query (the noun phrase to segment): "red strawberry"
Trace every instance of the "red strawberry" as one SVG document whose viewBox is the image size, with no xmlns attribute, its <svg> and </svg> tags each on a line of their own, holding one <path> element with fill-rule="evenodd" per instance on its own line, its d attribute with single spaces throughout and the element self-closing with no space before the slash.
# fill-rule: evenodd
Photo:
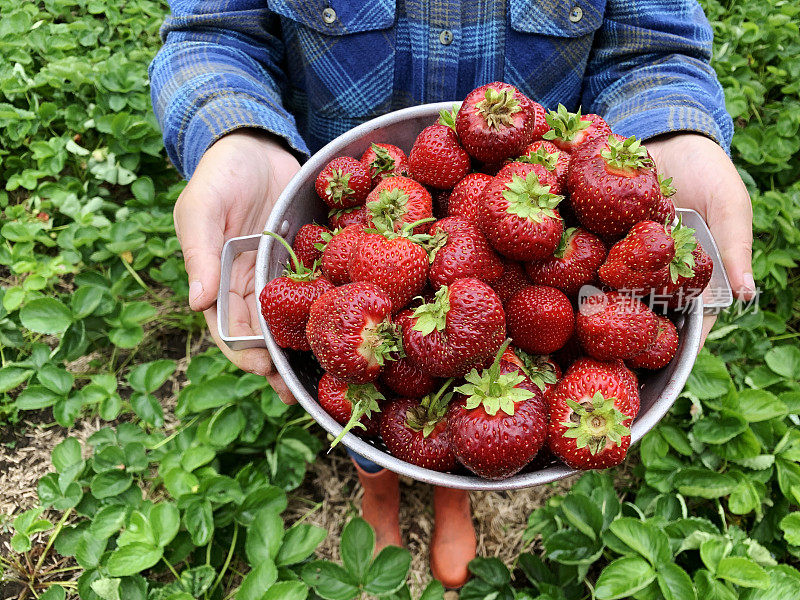
<svg viewBox="0 0 800 600">
<path fill-rule="evenodd" d="M 568 372 L 575 374 L 581 371 L 587 370 L 594 371 L 599 363 L 604 365 L 604 369 L 613 374 L 615 378 L 628 387 L 629 393 L 629 403 L 624 408 L 625 412 L 630 411 L 635 417 L 638 413 L 640 408 L 639 386 L 637 377 L 634 372 L 627 368 L 624 362 L 620 360 L 606 361 L 607 362 L 599 361 L 589 357 L 582 356 L 576 359 L 568 368 Z"/>
<path fill-rule="evenodd" d="M 400 398 L 386 406 L 381 422 L 381 437 L 391 453 L 398 458 L 415 465 L 441 472 L 455 469 L 456 461 L 451 445 L 445 416 L 448 405 L 453 395 L 452 391 L 445 393 L 452 381 L 448 380 L 435 395 L 429 395 L 420 400 L 409 398 Z"/>
<path fill-rule="evenodd" d="M 330 446 L 334 448 L 346 433 L 357 427 L 363 429 L 366 437 L 376 437 L 380 434 L 381 404 L 385 402 L 385 398 L 372 383 L 360 384 L 349 384 L 325 372 L 318 383 L 318 401 L 321 407 L 344 428 Z"/>
<path fill-rule="evenodd" d="M 641 293 L 646 293 L 652 288 L 664 285 L 670 279 L 670 267 L 675 257 L 676 246 L 673 238 L 667 230 L 664 224 L 653 221 L 641 221 L 633 226 L 625 237 L 611 248 L 605 261 L 599 270 L 599 278 L 606 284 L 615 289 Z"/>
<path fill-rule="evenodd" d="M 660 369 L 666 366 L 672 359 L 677 351 L 679 343 L 679 339 L 677 330 L 674 324 L 666 317 L 658 315 L 656 317 L 658 321 L 657 332 L 655 340 L 641 352 L 626 360 L 627 365 L 634 368 Z"/>
<path fill-rule="evenodd" d="M 387 362 L 380 376 L 380 381 L 399 397 L 412 398 L 421 398 L 434 390 L 437 380 L 423 371 L 404 356 L 396 360 Z"/>
<path fill-rule="evenodd" d="M 622 236 L 635 224 L 648 218 L 661 195 L 654 163 L 646 150 L 634 136 L 626 139 L 614 134 L 607 136 L 599 136 L 582 145 L 573 153 L 569 170 L 567 184 L 573 209 L 581 224 L 592 232 L 605 237 L 614 238 Z"/>
<path fill-rule="evenodd" d="M 508 334 L 519 348 L 534 354 L 549 354 L 558 350 L 564 346 L 573 333 L 575 320 L 572 305 L 565 294 L 555 288 L 537 285 L 524 288 L 512 297 L 505 305 Z"/>
<path fill-rule="evenodd" d="M 476 368 L 466 375 L 466 383 L 455 389 L 461 394 L 451 405 L 447 417 L 452 446 L 457 458 L 478 476 L 488 479 L 504 479 L 517 473 L 533 459 L 545 443 L 547 426 L 545 405 L 541 390 L 513 365 L 500 359 L 506 347 L 502 347 L 491 367 L 480 372 Z"/>
<path fill-rule="evenodd" d="M 692 300 L 701 294 L 710 281 L 713 270 L 713 261 L 696 240 L 696 246 L 683 263 L 683 272 L 679 272 L 676 281 L 668 281 L 667 285 L 655 291 L 653 297 L 654 301 L 662 302 L 666 299 L 669 307 L 678 309 L 686 307 Z M 685 255 L 685 245 L 676 252 L 676 261 L 679 254 Z M 690 270 L 693 275 L 688 275 Z M 690 228 L 683 228 L 692 231 Z"/>
<path fill-rule="evenodd" d="M 367 206 L 372 214 L 372 222 L 381 229 L 399 231 L 405 224 L 418 222 L 433 216 L 431 195 L 425 187 L 412 179 L 402 176 L 394 176 L 385 179 L 374 188 L 367 198 Z M 429 223 L 424 223 L 415 227 L 415 233 L 425 233 L 429 228 Z"/>
<path fill-rule="evenodd" d="M 472 173 L 467 175 L 460 181 L 455 186 L 449 196 L 447 207 L 447 216 L 458 216 L 466 219 L 473 223 L 478 224 L 479 207 L 481 202 L 481 195 L 485 187 L 494 177 L 483 173 Z"/>
<path fill-rule="evenodd" d="M 524 179 L 530 173 L 535 173 L 539 181 L 542 186 L 547 186 L 551 188 L 551 192 L 556 193 L 553 189 L 557 187 L 555 176 L 542 165 L 538 164 L 534 164 L 516 161 L 512 161 L 505 164 L 498 172 L 496 176 L 498 178 L 503 177 L 508 178 L 515 174 Z"/>
<path fill-rule="evenodd" d="M 321 264 L 324 274 L 333 284 L 338 286 L 351 282 L 348 270 L 350 259 L 361 237 L 365 235 L 364 228 L 360 225 L 350 225 L 339 231 L 332 232 L 323 250 Z"/>
<path fill-rule="evenodd" d="M 575 297 L 583 285 L 596 282 L 598 270 L 606 257 L 606 249 L 603 243 L 599 238 L 582 228 L 569 228 L 564 233 L 553 255 L 542 260 L 525 264 L 527 272 L 534 284 L 551 286 L 561 290 L 570 297 Z"/>
<path fill-rule="evenodd" d="M 426 128 L 418 135 L 410 152 L 408 162 L 411 176 L 419 182 L 437 189 L 451 189 L 468 174 L 471 166 L 470 156 L 460 145 L 454 128 L 448 125 L 444 115 L 449 113 L 444 112 L 439 122 Z"/>
<path fill-rule="evenodd" d="M 547 112 L 542 105 L 530 99 L 530 103 L 532 107 L 534 116 L 533 115 L 532 135 L 531 140 L 540 140 L 544 134 L 549 131 L 550 127 L 546 120 Z"/>
<path fill-rule="evenodd" d="M 319 246 L 324 247 L 326 241 L 322 235 L 330 232 L 326 227 L 312 223 L 303 225 L 298 231 L 293 241 L 292 247 L 300 262 L 306 267 L 311 268 L 315 261 L 321 261 L 322 251 Z"/>
<path fill-rule="evenodd" d="M 639 300 L 631 296 L 617 292 L 601 293 L 585 298 L 581 303 L 576 320 L 576 331 L 581 344 L 589 355 L 600 360 L 627 359 L 645 349 L 655 339 L 657 328 L 656 314 Z"/>
<path fill-rule="evenodd" d="M 386 359 L 391 360 L 391 353 L 398 352 L 400 348 L 396 328 L 390 319 L 392 306 L 388 295 L 375 284 L 359 282 L 344 285 L 328 291 L 312 305 L 306 331 L 311 349 L 322 367 L 332 375 L 349 383 L 365 383 L 376 380 Z"/>
<path fill-rule="evenodd" d="M 366 205 L 344 209 L 331 209 L 328 214 L 329 224 L 331 229 L 342 229 L 350 225 L 362 225 L 365 227 L 372 227 L 372 215 Z"/>
<path fill-rule="evenodd" d="M 406 155 L 403 150 L 394 145 L 386 143 L 372 143 L 369 148 L 365 151 L 361 158 L 361 162 L 368 170 L 372 179 L 372 186 L 375 186 L 386 177 L 397 175 L 408 176 L 408 163 Z"/>
<path fill-rule="evenodd" d="M 425 249 L 416 241 L 419 236 L 413 236 L 410 232 L 410 226 L 405 226 L 399 235 L 390 230 L 383 233 L 365 233 L 359 240 L 351 256 L 348 267 L 348 274 L 351 281 L 363 281 L 373 283 L 385 291 L 389 297 L 395 313 L 406 306 L 413 298 L 421 293 L 427 281 L 429 265 L 428 255 Z"/>
<path fill-rule="evenodd" d="M 566 182 L 570 159 L 570 155 L 567 151 L 559 149 L 556 145 L 549 141 L 543 140 L 538 140 L 533 142 L 523 149 L 522 155 L 514 160 L 521 162 L 542 165 L 555 176 L 556 182 L 556 186 L 550 191 L 560 194 L 566 189 Z"/>
<path fill-rule="evenodd" d="M 436 377 L 461 377 L 471 369 L 482 364 L 497 351 L 505 337 L 505 315 L 500 300 L 488 285 L 476 279 L 466 278 L 457 280 L 449 286 L 442 286 L 436 293 L 433 300 L 422 304 L 411 312 L 401 313 L 396 320 L 402 329 L 404 351 L 409 360 L 424 371 Z"/>
<path fill-rule="evenodd" d="M 563 105 L 559 104 L 556 111 L 549 111 L 546 120 L 551 129 L 542 136 L 545 140 L 550 140 L 560 149 L 572 152 L 583 144 L 598 136 L 611 134 L 611 129 L 608 125 L 599 115 L 593 114 L 581 115 L 580 107 L 576 113 L 568 112 Z"/>
<path fill-rule="evenodd" d="M 532 283 L 523 268 L 521 263 L 505 258 L 501 258 L 503 265 L 503 271 L 500 277 L 494 281 L 490 283 L 490 285 L 504 304 L 519 291 Z"/>
<path fill-rule="evenodd" d="M 264 232 L 281 242 L 289 253 L 294 269 L 287 268 L 284 275 L 274 279 L 265 285 L 259 296 L 261 312 L 278 346 L 298 350 L 309 350 L 310 346 L 306 336 L 306 326 L 312 304 L 327 291 L 333 288 L 333 284 L 323 277 L 318 269 L 313 271 L 302 264 L 287 243 L 279 236 L 271 232 Z"/>
<path fill-rule="evenodd" d="M 346 208 L 363 204 L 372 186 L 372 181 L 367 168 L 354 158 L 344 156 L 335 158 L 320 172 L 315 181 L 315 188 L 320 198 L 331 208 Z"/>
<path fill-rule="evenodd" d="M 548 442 L 550 449 L 570 467 L 583 470 L 608 468 L 622 462 L 630 445 L 630 426 L 636 414 L 635 406 L 639 404 L 638 394 L 631 388 L 625 368 L 616 363 L 605 363 L 597 361 L 584 361 L 581 368 L 576 369 L 570 368 L 549 397 L 549 411 Z"/>
<path fill-rule="evenodd" d="M 483 194 L 483 202 L 480 207 L 480 226 L 492 246 L 499 252 L 509 258 L 522 261 L 539 260 L 551 255 L 557 247 L 563 230 L 563 223 L 556 207 L 564 197 L 550 193 L 548 186 L 541 185 L 535 172 L 529 172 L 525 178 L 512 174 L 508 176 L 498 176 L 485 187 Z M 542 167 L 537 164 L 530 167 Z"/>
<path fill-rule="evenodd" d="M 526 144 L 532 141 L 536 122 L 536 110 L 531 101 L 514 86 L 500 82 L 494 82 L 475 89 L 466 96 L 455 120 L 456 130 L 463 146 L 471 156 L 485 163 L 498 163 L 509 157 L 519 155 Z"/>
<path fill-rule="evenodd" d="M 676 193 L 676 189 L 671 184 L 673 178 L 663 179 L 660 174 L 658 177 L 661 195 L 650 214 L 649 219 L 661 223 L 672 224 L 676 217 L 676 209 L 671 197 Z"/>
<path fill-rule="evenodd" d="M 457 279 L 472 277 L 488 282 L 496 280 L 503 273 L 503 264 L 477 226 L 461 217 L 448 217 L 434 223 L 429 232 L 431 236 L 430 245 L 430 281 L 434 289 L 453 283 Z"/>
<path fill-rule="evenodd" d="M 533 382 L 541 391 L 546 399 L 551 391 L 556 385 L 562 374 L 560 367 L 548 356 L 538 355 L 532 355 L 517 347 L 509 346 L 504 353 L 501 360 L 515 368 Z"/>
</svg>

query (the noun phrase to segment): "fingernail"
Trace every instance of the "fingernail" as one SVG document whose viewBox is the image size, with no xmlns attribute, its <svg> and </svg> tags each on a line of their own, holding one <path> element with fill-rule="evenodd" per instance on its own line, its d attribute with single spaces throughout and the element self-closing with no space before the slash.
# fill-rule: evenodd
<svg viewBox="0 0 800 600">
<path fill-rule="evenodd" d="M 203 292 L 203 287 L 201 282 L 197 280 L 190 281 L 189 294 L 189 298 L 190 304 L 194 304 L 199 298 Z"/>
<path fill-rule="evenodd" d="M 743 275 L 743 283 L 744 287 L 743 292 L 751 294 L 755 293 L 756 289 L 754 278 L 752 274 L 748 272 Z"/>
</svg>

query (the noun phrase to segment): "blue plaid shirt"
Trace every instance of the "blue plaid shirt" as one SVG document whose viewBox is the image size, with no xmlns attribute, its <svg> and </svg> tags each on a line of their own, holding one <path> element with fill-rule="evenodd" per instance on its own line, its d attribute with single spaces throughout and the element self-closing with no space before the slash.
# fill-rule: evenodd
<svg viewBox="0 0 800 600">
<path fill-rule="evenodd" d="M 733 125 L 725 109 L 723 92 L 709 63 L 712 46 L 712 30 L 696 0 L 469 0 L 369 0 L 360 3 L 343 0 L 171 0 L 172 14 L 162 26 L 164 45 L 150 67 L 153 106 L 162 128 L 169 158 L 188 179 L 205 151 L 216 139 L 237 128 L 256 127 L 282 137 L 300 155 L 307 155 L 360 122 L 393 110 L 420 103 L 460 99 L 475 87 L 498 79 L 512 84 L 550 109 L 563 102 L 569 109 L 601 114 L 618 133 L 646 138 L 672 131 L 694 131 L 707 135 L 728 149 Z"/>
</svg>

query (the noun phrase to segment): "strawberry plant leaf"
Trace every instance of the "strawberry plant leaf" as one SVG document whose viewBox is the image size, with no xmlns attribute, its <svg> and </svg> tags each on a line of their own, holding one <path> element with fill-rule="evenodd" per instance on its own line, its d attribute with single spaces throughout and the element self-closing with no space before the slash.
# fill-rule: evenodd
<svg viewBox="0 0 800 600">
<path fill-rule="evenodd" d="M 639 556 L 629 556 L 620 558 L 610 563 L 601 573 L 596 583 L 595 590 L 595 597 L 599 600 L 613 600 L 628 597 L 645 588 L 656 578 L 656 573 L 650 564 Z"/>
<path fill-rule="evenodd" d="M 349 572 L 339 565 L 325 561 L 314 561 L 303 566 L 301 574 L 303 581 L 309 586 L 321 597 L 327 600 L 352 600 L 360 594 L 360 589 L 357 582 Z"/>
<path fill-rule="evenodd" d="M 287 530 L 285 534 L 275 560 L 277 566 L 285 566 L 295 564 L 301 562 L 311 555 L 318 546 L 327 536 L 327 531 L 320 527 L 301 523 Z"/>
<path fill-rule="evenodd" d="M 368 594 L 382 596 L 390 594 L 400 589 L 404 584 L 411 562 L 411 556 L 408 550 L 394 546 L 384 547 L 368 567 L 364 576 L 364 591 Z"/>
</svg>

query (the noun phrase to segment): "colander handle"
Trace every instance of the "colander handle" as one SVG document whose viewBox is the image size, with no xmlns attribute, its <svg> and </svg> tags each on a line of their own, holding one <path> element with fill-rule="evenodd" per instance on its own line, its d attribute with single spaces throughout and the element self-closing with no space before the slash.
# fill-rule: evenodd
<svg viewBox="0 0 800 600">
<path fill-rule="evenodd" d="M 243 252 L 257 250 L 262 234 L 251 235 L 231 238 L 224 244 L 221 255 L 221 263 L 220 284 L 217 299 L 217 328 L 220 339 L 232 350 L 242 350 L 252 348 L 266 348 L 264 337 L 259 335 L 249 336 L 230 336 L 229 331 L 229 296 L 233 262 L 238 255 Z"/>
</svg>

